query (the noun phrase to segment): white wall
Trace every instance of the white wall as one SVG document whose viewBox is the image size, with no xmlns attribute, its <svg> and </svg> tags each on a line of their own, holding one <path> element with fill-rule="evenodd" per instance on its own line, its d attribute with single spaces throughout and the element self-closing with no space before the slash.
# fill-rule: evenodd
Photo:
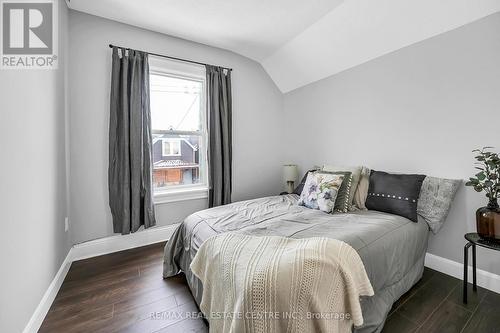
<svg viewBox="0 0 500 333">
<path fill-rule="evenodd" d="M 500 14 L 494 14 L 477 22 L 400 50 L 323 80 L 293 91 L 285 95 L 284 107 L 288 129 L 286 157 L 290 161 L 300 163 L 302 170 L 315 164 L 329 163 L 358 165 L 363 164 L 377 170 L 411 173 L 422 173 L 439 177 L 464 179 L 474 174 L 472 149 L 484 146 L 495 146 L 500 150 Z M 483 194 L 478 194 L 469 188 L 464 187 L 459 190 L 446 224 L 439 234 L 430 238 L 429 252 L 458 262 L 462 261 L 464 241 L 462 234 L 475 231 L 475 210 L 488 202 Z M 499 255 L 480 248 L 478 254 L 478 266 L 488 271 L 500 274 Z"/>
<path fill-rule="evenodd" d="M 251 60 L 227 51 L 175 38 L 74 11 L 70 11 L 69 20 L 70 32 L 70 68 L 69 72 L 70 106 L 70 135 L 71 229 L 73 242 L 78 243 L 92 239 L 112 235 L 112 225 L 108 202 L 107 180 L 109 101 L 111 54 L 108 44 L 114 44 L 233 68 L 233 201 L 279 193 L 282 189 L 281 167 L 282 163 L 280 150 L 283 146 L 282 132 L 282 95 L 260 65 Z M 156 206 L 158 226 L 179 222 L 190 213 L 206 207 L 206 199 L 166 204 Z"/>
<path fill-rule="evenodd" d="M 67 254 L 70 247 L 68 234 L 64 232 L 64 219 L 66 215 L 65 138 L 65 75 L 67 39 L 67 22 L 68 12 L 64 1 L 59 1 L 59 70 L 0 70 L 0 149 L 2 160 L 0 167 L 0 261 L 1 268 L 0 281 L 0 332 L 21 332 L 25 327 Z"/>
</svg>

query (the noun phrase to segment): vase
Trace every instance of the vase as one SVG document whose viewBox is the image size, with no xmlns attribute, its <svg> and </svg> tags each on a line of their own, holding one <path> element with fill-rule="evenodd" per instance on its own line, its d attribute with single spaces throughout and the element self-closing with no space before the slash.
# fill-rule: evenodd
<svg viewBox="0 0 500 333">
<path fill-rule="evenodd" d="M 486 207 L 482 207 L 477 210 L 476 215 L 477 233 L 482 239 L 496 242 L 500 244 L 500 209 L 498 204 L 497 199 L 491 199 Z"/>
</svg>

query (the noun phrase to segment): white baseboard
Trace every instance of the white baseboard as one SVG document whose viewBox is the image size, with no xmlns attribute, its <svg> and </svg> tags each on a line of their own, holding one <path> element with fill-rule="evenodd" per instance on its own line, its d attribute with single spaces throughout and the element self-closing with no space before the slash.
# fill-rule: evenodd
<svg viewBox="0 0 500 333">
<path fill-rule="evenodd" d="M 62 264 L 48 288 L 44 294 L 34 313 L 23 331 L 25 333 L 37 332 L 39 329 L 55 298 L 68 272 L 72 262 L 72 247 L 68 253 Z"/>
<path fill-rule="evenodd" d="M 441 257 L 428 253 L 427 252 L 425 259 L 425 266 L 448 275 L 452 276 L 461 280 L 463 280 L 463 264 Z M 476 270 L 477 276 L 477 285 L 479 286 L 497 293 L 500 293 L 500 275 L 494 274 L 484 270 L 478 269 Z M 468 271 L 468 282 L 472 283 L 472 268 L 473 267 L 469 266 Z"/>
<path fill-rule="evenodd" d="M 125 250 L 156 243 L 167 240 L 170 238 L 178 224 L 171 225 L 160 227 L 155 227 L 131 234 L 125 235 L 118 235 L 94 240 L 74 245 L 72 261 L 74 261 Z"/>
<path fill-rule="evenodd" d="M 22 333 L 36 333 L 39 329 L 55 298 L 70 268 L 72 262 L 83 259 L 148 245 L 168 240 L 170 238 L 178 224 L 152 228 L 128 235 L 118 235 L 94 240 L 74 245 L 69 251 L 65 259 L 62 264 L 41 300 L 34 313 Z"/>
</svg>

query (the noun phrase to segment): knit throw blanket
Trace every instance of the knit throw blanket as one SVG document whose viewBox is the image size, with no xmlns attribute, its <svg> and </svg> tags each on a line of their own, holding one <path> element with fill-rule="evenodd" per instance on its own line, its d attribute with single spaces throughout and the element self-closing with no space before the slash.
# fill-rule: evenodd
<svg viewBox="0 0 500 333">
<path fill-rule="evenodd" d="M 192 262 L 191 269 L 203 284 L 203 293 L 200 307 L 209 322 L 210 332 L 295 332 L 299 333 L 318 332 L 351 332 L 353 324 L 360 327 L 363 323 L 359 296 L 370 296 L 374 293 L 360 257 L 352 247 L 341 241 L 324 238 L 295 239 L 273 236 L 258 237 L 231 233 L 226 233 L 208 239 L 200 248 Z"/>
</svg>

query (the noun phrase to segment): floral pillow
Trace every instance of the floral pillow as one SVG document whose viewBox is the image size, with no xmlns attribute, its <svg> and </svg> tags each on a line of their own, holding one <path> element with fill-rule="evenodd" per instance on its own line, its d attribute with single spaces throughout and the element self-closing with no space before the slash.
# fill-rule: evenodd
<svg viewBox="0 0 500 333">
<path fill-rule="evenodd" d="M 344 179 L 344 174 L 336 174 L 317 172 L 309 172 L 304 186 L 299 199 L 298 204 L 312 209 L 318 209 L 325 212 L 330 213 L 334 210 L 336 197 Z"/>
</svg>

